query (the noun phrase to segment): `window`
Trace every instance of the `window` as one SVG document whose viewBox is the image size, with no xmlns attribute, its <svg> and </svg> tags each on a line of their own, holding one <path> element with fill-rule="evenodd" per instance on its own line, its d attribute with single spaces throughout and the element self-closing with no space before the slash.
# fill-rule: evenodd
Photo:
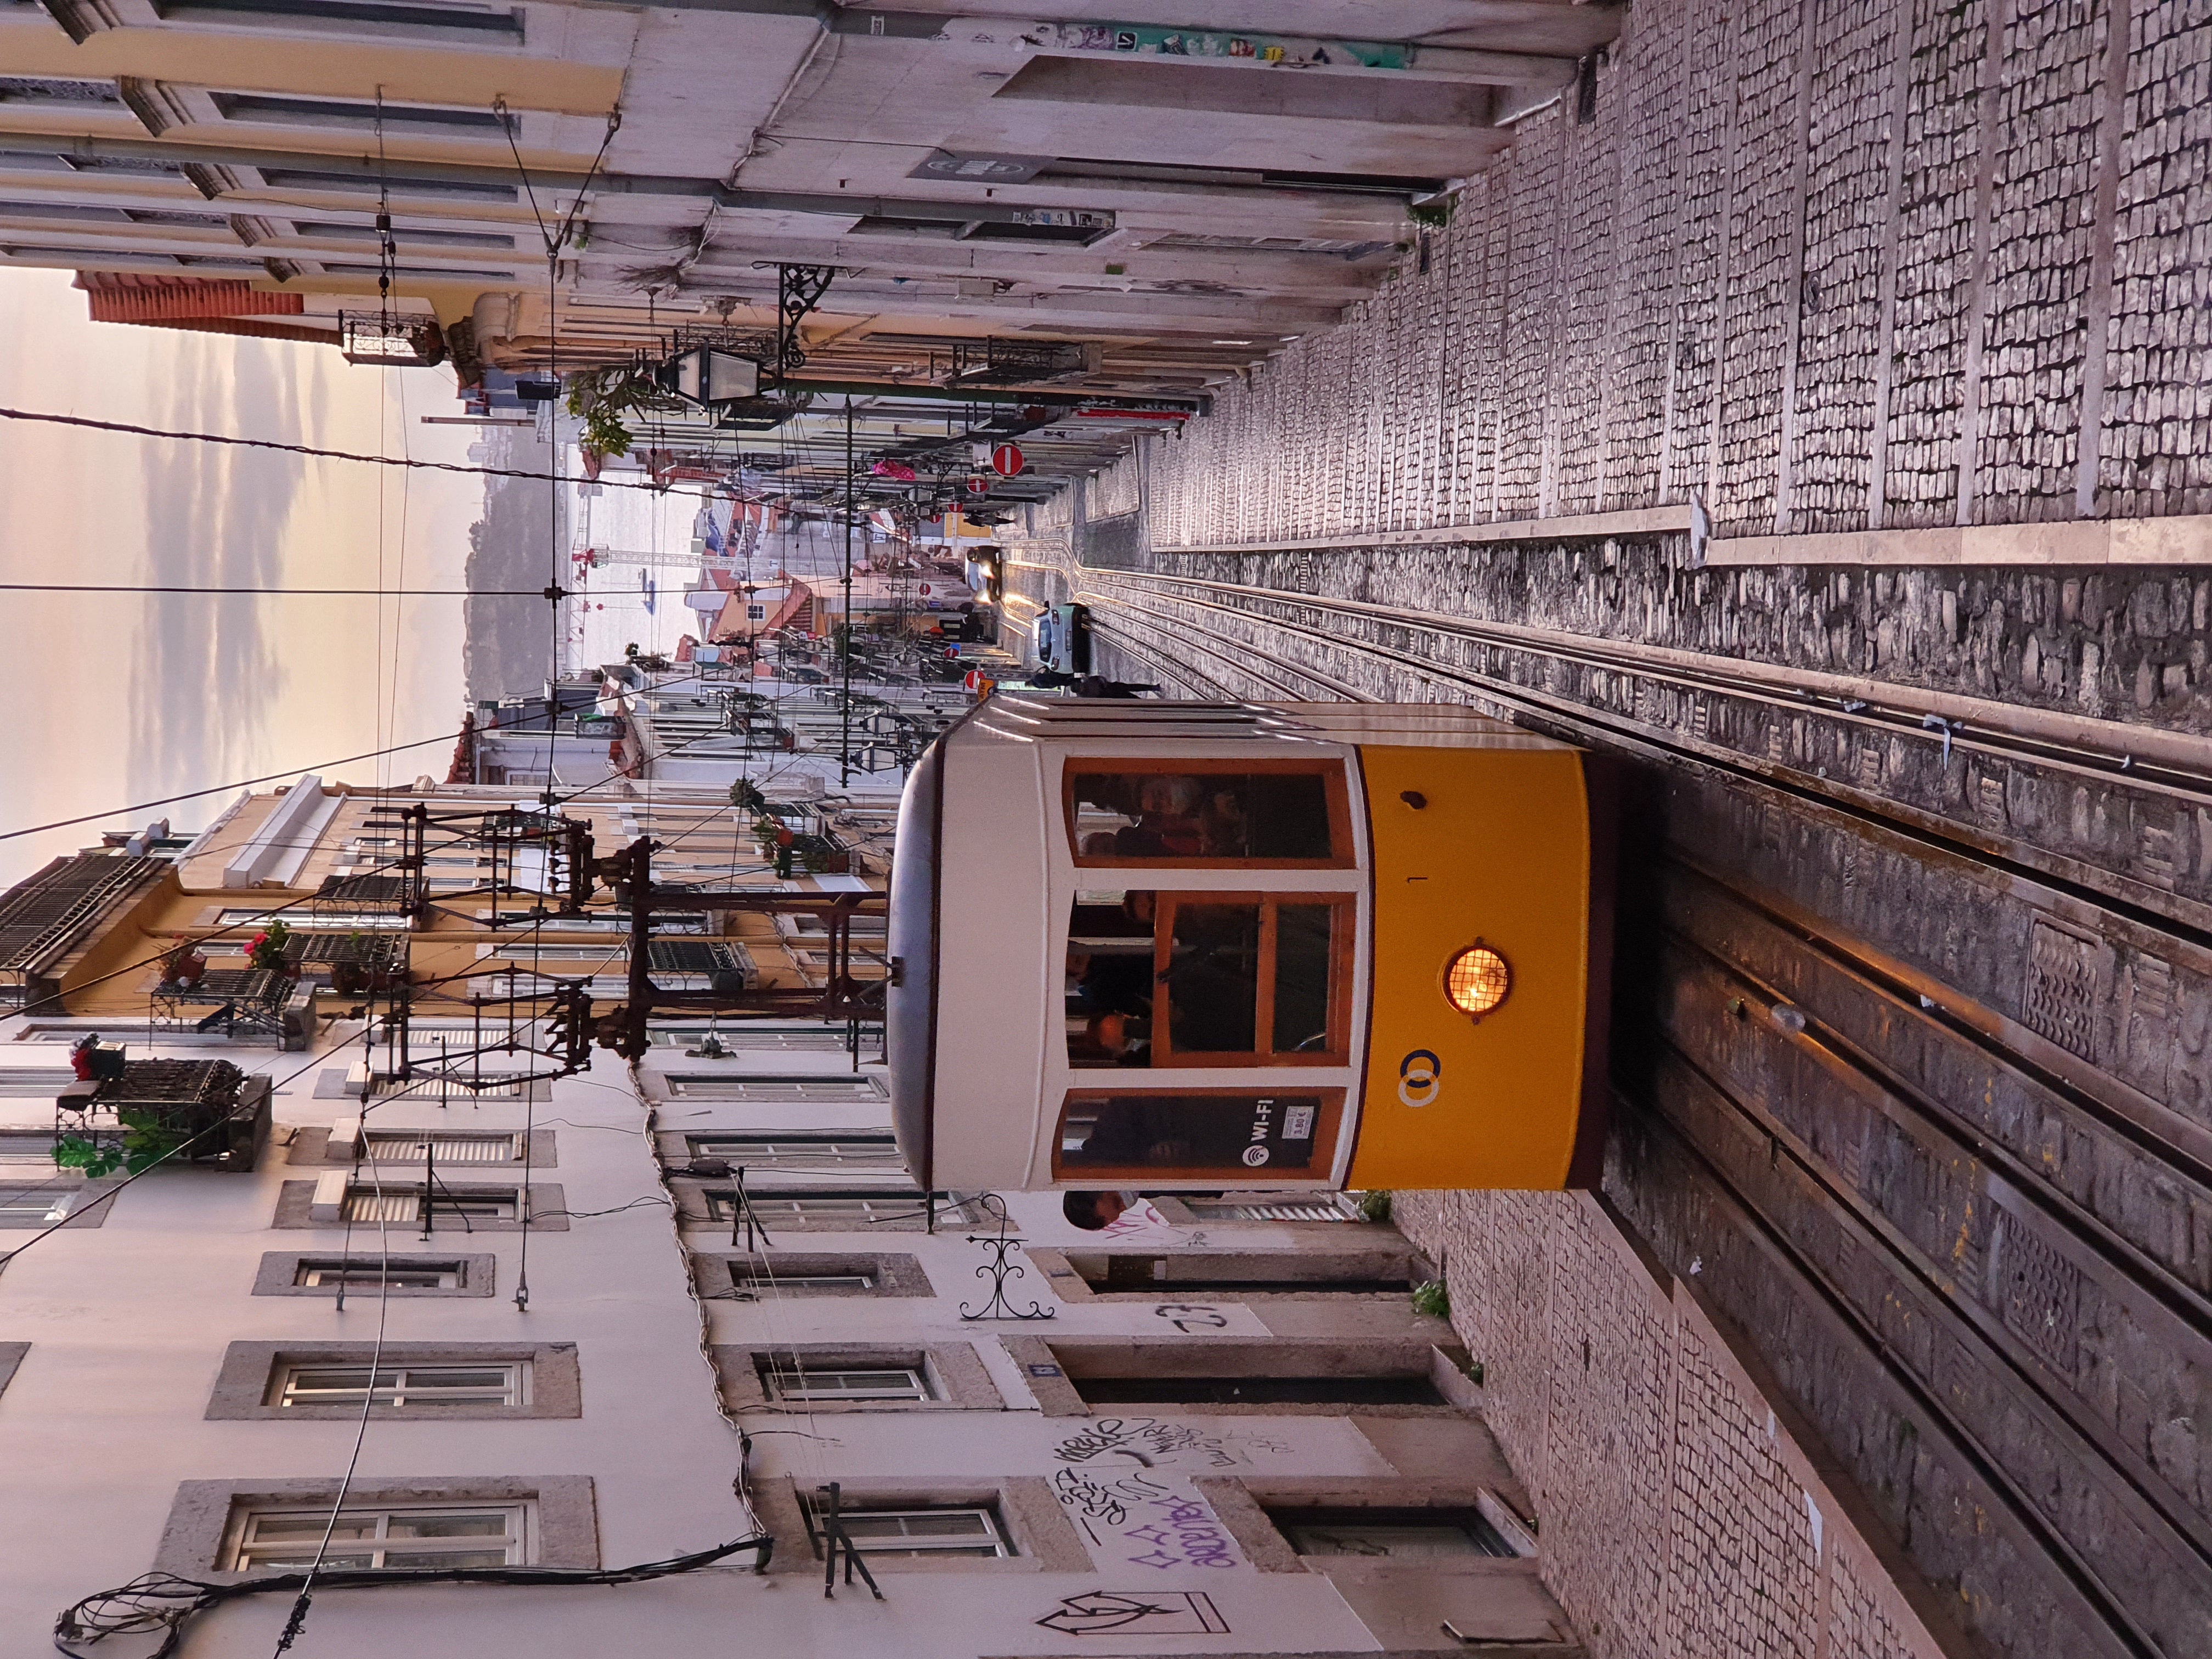
<svg viewBox="0 0 2212 1659">
<path fill-rule="evenodd" d="M 422 200 L 444 200 L 514 204 L 518 198 L 514 186 L 407 177 L 402 166 L 389 175 L 388 187 L 394 197 Z M 265 167 L 259 170 L 265 185 L 274 191 L 376 195 L 385 185 L 377 175 L 326 172 L 298 168 Z M 544 785 L 547 781 L 544 774 L 508 770 L 504 781 L 511 784 Z"/>
<path fill-rule="evenodd" d="M 710 1133 L 689 1136 L 690 1153 L 694 1159 L 717 1158 L 743 1168 L 830 1173 L 854 1170 L 903 1171 L 903 1161 L 890 1134 L 821 1137 Z"/>
<path fill-rule="evenodd" d="M 466 1283 L 466 1264 L 460 1260 L 407 1261 L 393 1257 L 387 1267 L 385 1261 L 304 1257 L 296 1263 L 293 1284 L 306 1288 L 365 1288 L 374 1292 L 387 1286 L 394 1290 L 460 1290 Z"/>
<path fill-rule="evenodd" d="M 654 1046 L 687 1049 L 697 1048 L 711 1032 L 719 1044 L 726 1049 L 840 1053 L 848 1051 L 848 1041 L 843 1031 L 823 1029 L 792 1030 L 754 1030 L 740 1026 L 733 1029 L 654 1026 L 648 1034 Z"/>
<path fill-rule="evenodd" d="M 1440 1407 L 1449 1403 L 1425 1375 L 1326 1376 L 1190 1376 L 1151 1374 L 1113 1376 L 1071 1376 L 1081 1400 L 1091 1406 L 1133 1404 L 1251 1405 L 1317 1404 L 1349 1407 L 1422 1405 Z"/>
<path fill-rule="evenodd" d="M 406 930 L 410 918 L 403 912 L 296 908 L 282 911 L 246 908 L 223 908 L 219 914 L 216 925 L 224 929 L 262 927 L 280 920 L 294 931 L 348 932 L 371 930 Z"/>
<path fill-rule="evenodd" d="M 382 1188 L 351 1188 L 347 1193 L 343 1219 L 354 1222 L 411 1223 L 424 1219 L 424 1192 L 420 1186 L 386 1186 Z M 521 1197 L 514 1190 L 451 1193 L 441 1186 L 429 1195 L 429 1220 L 447 1216 L 466 1222 L 491 1221 L 514 1222 L 518 1218 Z"/>
<path fill-rule="evenodd" d="M 526 1504 L 346 1510 L 338 1514 L 323 1565 L 331 1571 L 422 1568 L 477 1568 L 520 1565 L 526 1561 L 526 1532 L 531 1506 Z M 305 1568 L 314 1562 L 331 1519 L 325 1508 L 248 1510 L 239 1519 L 237 1542 L 228 1565 L 234 1571 Z"/>
<path fill-rule="evenodd" d="M 368 1158 L 377 1162 L 413 1162 L 428 1159 L 435 1163 L 509 1163 L 520 1160 L 521 1138 L 516 1134 L 460 1133 L 386 1130 L 370 1132 L 366 1138 Z"/>
<path fill-rule="evenodd" d="M 890 1221 L 915 1219 L 923 1213 L 923 1196 L 918 1190 L 827 1191 L 761 1191 L 748 1188 L 747 1200 L 758 1224 L 772 1231 L 779 1225 L 848 1225 L 858 1229 Z M 709 1218 L 718 1222 L 738 1219 L 735 1191 L 708 1191 L 706 1197 Z"/>
<path fill-rule="evenodd" d="M 910 1368 L 817 1370 L 774 1364 L 763 1371 L 763 1381 L 770 1399 L 788 1403 L 854 1401 L 922 1401 L 934 1397 L 922 1372 Z"/>
<path fill-rule="evenodd" d="M 49 1185 L 22 1187 L 0 1187 L 0 1226 L 13 1227 L 44 1226 L 67 1218 L 82 1189 L 74 1186 Z"/>
<path fill-rule="evenodd" d="M 518 1361 L 488 1364 L 441 1364 L 380 1367 L 373 1375 L 367 1366 L 295 1365 L 283 1368 L 272 1389 L 271 1403 L 284 1407 L 303 1405 L 360 1405 L 373 1394 L 374 1404 L 395 1407 L 464 1404 L 524 1405 L 528 1403 L 529 1363 Z"/>
<path fill-rule="evenodd" d="M 75 1080 L 74 1070 L 67 1066 L 0 1066 L 0 1097 L 51 1097 L 58 1095 L 64 1085 Z"/>
<path fill-rule="evenodd" d="M 512 236 L 487 233 L 434 228 L 416 226 L 397 228 L 392 234 L 404 244 L 419 246 L 486 249 L 511 252 L 515 245 Z M 354 242 L 374 241 L 379 234 L 373 226 L 324 221 L 295 221 L 295 232 L 304 237 Z"/>
<path fill-rule="evenodd" d="M 1071 905 L 1066 989 L 1069 1062 L 1076 1067 L 1343 1065 L 1347 1050 L 1354 897 L 1346 894 L 1179 894 L 1140 890 L 1081 892 Z"/>
<path fill-rule="evenodd" d="M 1351 830 L 1341 767 L 1336 763 L 1279 763 L 1264 769 L 1248 763 L 1235 769 L 1194 770 L 1208 763 L 1149 762 L 1107 771 L 1097 762 L 1070 762 L 1066 772 L 1065 808 L 1078 865 L 1112 866 L 1169 863 L 1201 866 L 1258 864 L 1289 867 L 1346 866 L 1351 863 Z"/>
<path fill-rule="evenodd" d="M 441 3 L 410 3 L 408 0 L 156 0 L 156 9 L 165 20 L 185 23 L 240 27 L 273 31 L 362 36 L 415 35 L 459 40 L 476 40 L 490 46 L 509 46 L 524 34 L 520 12 L 487 7 Z"/>
<path fill-rule="evenodd" d="M 670 1073 L 664 1079 L 671 1097 L 679 1098 L 774 1103 L 794 1103 L 819 1102 L 877 1103 L 888 1098 L 882 1084 L 876 1077 L 834 1074 L 750 1077 L 715 1073 Z"/>
<path fill-rule="evenodd" d="M 1267 1199 L 1235 1200 L 1231 1199 L 1182 1200 L 1196 1220 L 1223 1221 L 1358 1223 L 1366 1219 L 1345 1194 L 1318 1194 L 1310 1195 L 1285 1194 Z"/>
<path fill-rule="evenodd" d="M 1014 1553 L 994 1507 L 979 1504 L 890 1507 L 840 1508 L 836 1520 L 860 1553 L 872 1558 L 912 1558 L 927 1556 L 1008 1557 Z M 824 1503 L 819 1498 L 808 1506 L 808 1523 L 818 1543 Z"/>
<path fill-rule="evenodd" d="M 1308 1509 L 1269 1510 L 1270 1518 L 1298 1555 L 1349 1556 L 1419 1560 L 1450 1557 L 1512 1558 L 1518 1553 L 1477 1509 Z"/>
<path fill-rule="evenodd" d="M 386 132 L 446 131 L 497 137 L 505 126 L 517 125 L 511 117 L 506 123 L 489 109 L 453 108 L 263 94 L 217 92 L 211 94 L 213 104 L 225 119 L 235 122 L 314 126 L 374 132 L 380 121 Z"/>
<path fill-rule="evenodd" d="M 1054 1168 L 1056 1178 L 1134 1176 L 1170 1170 L 1237 1177 L 1322 1173 L 1334 1146 L 1342 1097 L 1340 1091 L 1259 1093 L 1212 1091 L 1176 1093 L 1070 1093 L 1063 1108 Z"/>
<path fill-rule="evenodd" d="M 847 1291 L 872 1291 L 878 1285 L 874 1276 L 863 1273 L 846 1274 L 803 1274 L 777 1273 L 769 1269 L 735 1275 L 734 1286 L 754 1297 L 795 1292 L 803 1294 Z"/>
</svg>

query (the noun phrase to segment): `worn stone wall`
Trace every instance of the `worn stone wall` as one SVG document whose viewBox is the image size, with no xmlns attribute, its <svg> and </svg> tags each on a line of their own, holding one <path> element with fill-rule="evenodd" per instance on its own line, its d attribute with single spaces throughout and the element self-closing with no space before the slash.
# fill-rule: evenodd
<svg viewBox="0 0 2212 1659">
<path fill-rule="evenodd" d="M 1717 533 L 1751 535 L 2212 511 L 2212 0 L 1650 0 L 1636 7 L 1601 71 L 1594 119 L 1578 123 L 1574 96 L 1520 125 L 1515 147 L 1462 190 L 1453 222 L 1411 244 L 1396 276 L 1338 327 L 1297 341 L 1158 453 L 1149 488 L 1158 546 L 1346 535 L 1705 501 Z"/>
<path fill-rule="evenodd" d="M 1592 1659 L 1814 1659 L 1820 1654 L 1881 1659 L 1960 1650 L 1925 1585 L 1882 1543 L 1810 1434 L 1801 1431 L 1686 1286 L 1650 1267 L 1605 1206 L 1583 1194 L 1409 1193 L 1397 1194 L 1396 1218 L 1407 1236 L 1444 1267 L 1455 1326 L 1483 1367 L 1486 1419 L 1536 1504 L 1545 1580 L 1575 1622 Z"/>
</svg>

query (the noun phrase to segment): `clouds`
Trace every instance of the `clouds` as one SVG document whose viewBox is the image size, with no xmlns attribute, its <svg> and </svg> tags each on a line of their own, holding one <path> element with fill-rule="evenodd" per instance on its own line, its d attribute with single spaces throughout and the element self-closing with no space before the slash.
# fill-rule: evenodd
<svg viewBox="0 0 2212 1659">
<path fill-rule="evenodd" d="M 127 681 L 128 772 L 143 798 L 167 794 L 216 777 L 245 775 L 265 751 L 272 710 L 297 690 L 272 633 L 289 610 L 257 598 L 155 594 L 138 599 L 144 614 Z M 272 452 L 189 444 L 149 445 L 141 460 L 144 580 L 149 585 L 282 586 L 287 579 L 286 538 L 300 502 L 307 459 Z M 330 388 L 313 364 L 303 374 L 278 362 L 269 341 L 191 335 L 179 341 L 173 372 L 152 416 L 153 423 L 183 430 L 228 430 L 242 412 L 258 433 L 319 429 Z"/>
<path fill-rule="evenodd" d="M 453 731 L 461 700 L 462 602 L 287 597 L 143 596 L 118 593 L 13 594 L 0 610 L 0 646 L 18 678 L 17 718 L 0 723 L 0 830 L 264 775 L 324 767 L 333 757 Z M 0 564 L 15 581 L 323 586 L 460 586 L 469 525 L 482 511 L 480 479 L 12 422 L 0 424 Z M 465 464 L 471 428 L 420 426 L 416 415 L 452 408 L 448 372 L 350 367 L 326 346 L 89 322 L 68 273 L 0 269 L 0 403 L 22 408 Z M 0 885 L 97 838 L 94 825 L 0 842 Z M 348 781 L 371 784 L 444 769 L 436 746 L 341 770 Z M 227 802 L 222 793 L 171 811 L 179 830 L 204 824 Z"/>
</svg>

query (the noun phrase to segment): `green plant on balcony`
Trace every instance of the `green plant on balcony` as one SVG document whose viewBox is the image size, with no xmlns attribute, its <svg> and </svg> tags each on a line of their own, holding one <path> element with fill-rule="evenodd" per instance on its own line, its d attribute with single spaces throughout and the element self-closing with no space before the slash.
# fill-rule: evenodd
<svg viewBox="0 0 2212 1659">
<path fill-rule="evenodd" d="M 279 920 L 271 921 L 268 927 L 254 935 L 249 943 L 247 955 L 252 968 L 276 974 L 286 974 L 290 970 L 285 954 L 292 937 L 292 931 L 287 924 Z"/>
<path fill-rule="evenodd" d="M 88 1177 L 98 1179 L 121 1169 L 134 1176 L 167 1158 L 183 1146 L 188 1138 L 181 1129 L 164 1121 L 160 1113 L 144 1109 L 122 1108 L 117 1114 L 124 1131 L 120 1145 L 102 1146 L 77 1135 L 64 1136 L 57 1144 L 53 1157 L 58 1167 L 81 1169 Z"/>
</svg>

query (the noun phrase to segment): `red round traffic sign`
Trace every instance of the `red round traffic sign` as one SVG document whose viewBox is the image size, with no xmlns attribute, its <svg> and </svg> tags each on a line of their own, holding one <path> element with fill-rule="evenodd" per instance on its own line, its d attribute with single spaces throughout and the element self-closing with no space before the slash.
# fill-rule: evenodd
<svg viewBox="0 0 2212 1659">
<path fill-rule="evenodd" d="M 1017 476 L 1025 468 L 1025 457 L 1018 446 L 1012 442 L 999 444 L 992 452 L 991 463 L 993 468 L 1000 477 L 1010 477 Z"/>
</svg>

